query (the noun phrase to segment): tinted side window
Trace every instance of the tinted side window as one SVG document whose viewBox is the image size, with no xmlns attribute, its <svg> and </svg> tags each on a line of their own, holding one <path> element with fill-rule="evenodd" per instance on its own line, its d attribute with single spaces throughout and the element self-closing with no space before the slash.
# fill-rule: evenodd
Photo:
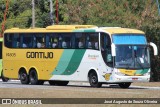
<svg viewBox="0 0 160 107">
<path fill-rule="evenodd" d="M 69 49 L 72 48 L 72 33 L 47 33 L 49 34 L 45 34 L 47 35 L 46 38 L 46 42 L 47 48 L 57 48 L 62 49 L 60 48 L 64 49 L 68 49 L 67 48 Z"/>
<path fill-rule="evenodd" d="M 86 48 L 85 45 L 86 45 L 85 42 L 86 41 L 85 38 L 86 40 L 85 35 L 84 33 L 75 33 L 75 48 L 81 49 Z"/>
<path fill-rule="evenodd" d="M 5 34 L 4 37 L 5 35 L 4 39 L 4 43 L 6 47 L 11 48 L 12 46 L 12 40 L 13 34 Z"/>
<path fill-rule="evenodd" d="M 33 46 L 32 38 L 32 34 L 20 34 L 20 35 L 22 39 L 22 41 L 21 39 L 22 43 L 21 47 L 24 48 L 32 48 Z"/>
<path fill-rule="evenodd" d="M 98 39 L 99 41 L 98 37 L 98 33 L 86 33 L 87 39 L 86 44 L 86 48 L 91 49 L 97 49 L 98 51 L 99 47 Z"/>
<path fill-rule="evenodd" d="M 47 34 L 43 34 L 38 33 L 34 34 L 33 39 L 33 44 L 35 44 L 35 46 L 33 47 L 38 48 L 46 48 L 45 35 Z"/>
<path fill-rule="evenodd" d="M 72 38 L 72 34 L 70 33 L 63 33 L 62 36 L 63 34 L 62 39 L 62 48 L 71 48 L 72 46 L 72 41 L 71 43 Z"/>
<path fill-rule="evenodd" d="M 5 46 L 9 48 L 19 48 L 21 45 L 20 37 L 18 33 L 14 33 L 16 34 L 5 34 Z"/>
</svg>

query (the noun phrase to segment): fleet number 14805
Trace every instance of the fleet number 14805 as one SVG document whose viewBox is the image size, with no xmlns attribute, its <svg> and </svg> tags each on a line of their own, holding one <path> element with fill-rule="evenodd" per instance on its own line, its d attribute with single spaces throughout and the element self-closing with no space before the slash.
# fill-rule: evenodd
<svg viewBox="0 0 160 107">
<path fill-rule="evenodd" d="M 6 56 L 9 57 L 16 57 L 16 53 L 6 53 Z"/>
</svg>

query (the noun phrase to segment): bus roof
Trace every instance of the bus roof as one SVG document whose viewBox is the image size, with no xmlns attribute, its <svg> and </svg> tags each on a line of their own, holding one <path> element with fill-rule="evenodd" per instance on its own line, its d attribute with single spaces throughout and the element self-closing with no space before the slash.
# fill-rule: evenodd
<svg viewBox="0 0 160 107">
<path fill-rule="evenodd" d="M 144 34 L 144 32 L 136 29 L 123 28 L 119 27 L 98 27 L 94 25 L 51 25 L 53 26 L 49 26 L 45 28 L 31 28 L 27 29 L 13 28 L 5 30 L 5 33 L 38 33 L 42 32 L 46 33 L 55 32 L 90 32 L 103 31 L 111 34 L 112 36 L 112 34 L 127 33 L 131 33 Z"/>
<path fill-rule="evenodd" d="M 75 30 L 82 29 L 95 28 L 99 28 L 97 26 L 93 25 L 51 25 L 53 26 L 49 26 L 45 28 L 31 28 L 27 29 L 13 28 L 5 30 L 5 33 L 32 33 L 47 32 L 45 33 L 50 32 L 73 32 Z"/>
<path fill-rule="evenodd" d="M 122 34 L 131 33 L 144 34 L 144 32 L 140 30 L 134 29 L 125 28 L 117 27 L 103 27 L 99 29 L 102 29 L 107 32 L 111 34 L 111 35 L 114 34 L 120 34 L 121 33 Z"/>
</svg>

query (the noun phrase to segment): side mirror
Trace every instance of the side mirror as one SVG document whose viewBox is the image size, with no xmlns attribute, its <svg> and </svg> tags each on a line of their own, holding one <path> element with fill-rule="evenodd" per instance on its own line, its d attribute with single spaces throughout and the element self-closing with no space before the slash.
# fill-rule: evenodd
<svg viewBox="0 0 160 107">
<path fill-rule="evenodd" d="M 153 48 L 155 57 L 157 54 L 158 56 L 158 49 L 156 45 L 157 44 L 155 44 L 151 42 L 148 44 Z"/>
<path fill-rule="evenodd" d="M 114 42 L 113 44 L 112 42 L 111 47 L 112 56 L 116 56 L 116 48 Z"/>
</svg>

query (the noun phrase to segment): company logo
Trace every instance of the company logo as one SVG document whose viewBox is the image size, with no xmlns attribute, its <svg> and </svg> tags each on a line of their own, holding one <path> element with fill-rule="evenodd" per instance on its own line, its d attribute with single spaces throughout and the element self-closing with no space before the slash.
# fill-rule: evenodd
<svg viewBox="0 0 160 107">
<path fill-rule="evenodd" d="M 52 59 L 54 55 L 53 52 L 27 52 L 26 54 L 26 58 L 40 58 L 49 59 L 47 58 Z"/>
</svg>

